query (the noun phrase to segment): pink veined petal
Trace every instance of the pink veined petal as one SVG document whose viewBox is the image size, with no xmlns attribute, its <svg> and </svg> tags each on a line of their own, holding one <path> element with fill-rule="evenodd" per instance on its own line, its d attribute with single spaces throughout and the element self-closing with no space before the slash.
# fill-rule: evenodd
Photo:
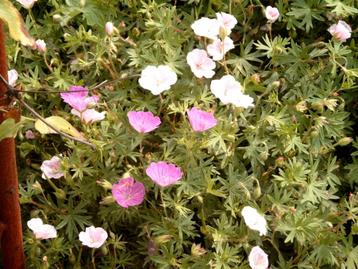
<svg viewBox="0 0 358 269">
<path fill-rule="evenodd" d="M 80 112 L 82 112 L 87 109 L 88 103 L 89 102 L 85 100 L 88 95 L 88 91 L 86 88 L 79 86 L 70 86 L 70 87 L 69 91 L 65 93 L 61 93 L 60 95 L 64 102 L 68 104 L 74 109 Z"/>
<path fill-rule="evenodd" d="M 207 130 L 217 125 L 217 121 L 212 113 L 200 110 L 200 109 L 193 107 L 193 108 L 187 111 L 189 121 L 193 130 L 197 132 L 202 132 Z"/>
<path fill-rule="evenodd" d="M 136 182 L 133 178 L 129 177 L 131 178 L 125 178 L 118 181 L 118 183 L 114 184 L 113 185 L 112 190 L 112 194 L 118 204 L 125 208 L 129 207 L 130 206 L 135 206 L 140 204 L 143 202 L 145 194 L 145 189 L 144 184 L 140 182 Z"/>
<path fill-rule="evenodd" d="M 157 163 L 153 162 L 148 166 L 146 170 L 146 174 L 156 183 L 161 186 L 164 187 L 171 185 L 182 178 L 183 174 L 180 168 L 181 167 L 178 167 L 173 164 L 161 161 Z"/>
<path fill-rule="evenodd" d="M 154 116 L 152 112 L 136 111 L 131 111 L 127 113 L 127 116 L 129 120 L 130 125 L 137 131 L 140 133 L 146 133 L 155 130 L 161 123 L 160 117 Z"/>
</svg>

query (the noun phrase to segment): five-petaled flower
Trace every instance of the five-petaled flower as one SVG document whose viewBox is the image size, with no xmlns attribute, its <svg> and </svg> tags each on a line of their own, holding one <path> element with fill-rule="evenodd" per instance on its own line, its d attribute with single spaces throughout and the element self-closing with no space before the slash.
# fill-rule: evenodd
<svg viewBox="0 0 358 269">
<path fill-rule="evenodd" d="M 220 24 L 217 19 L 210 19 L 206 17 L 202 17 L 194 22 L 191 26 L 191 27 L 196 35 L 209 38 L 210 39 L 215 39 L 218 37 L 220 30 Z"/>
<path fill-rule="evenodd" d="M 154 116 L 152 112 L 136 111 L 131 111 L 127 113 L 127 116 L 129 120 L 130 125 L 137 131 L 140 133 L 147 133 L 154 130 L 155 129 L 161 124 L 161 120 L 158 116 Z"/>
<path fill-rule="evenodd" d="M 215 67 L 215 63 L 212 59 L 208 57 L 208 55 L 206 51 L 201 49 L 195 49 L 193 50 L 187 54 L 186 60 L 195 76 L 199 78 L 205 77 L 207 78 L 211 78 L 213 77 L 215 73 L 213 70 Z"/>
<path fill-rule="evenodd" d="M 234 45 L 233 40 L 228 37 L 225 37 L 223 41 L 221 39 L 217 39 L 215 40 L 209 45 L 207 47 L 208 54 L 213 57 L 213 60 L 217 61 L 223 59 L 225 54 L 230 50 L 234 48 Z"/>
<path fill-rule="evenodd" d="M 47 239 L 56 238 L 57 236 L 57 232 L 54 226 L 47 224 L 43 224 L 43 221 L 39 218 L 33 218 L 27 222 L 27 226 L 32 230 L 36 238 L 41 240 L 43 239 Z"/>
<path fill-rule="evenodd" d="M 136 182 L 133 178 L 129 177 L 130 178 L 124 178 L 119 180 L 117 183 L 113 184 L 112 189 L 112 194 L 116 201 L 119 205 L 125 208 L 127 208 L 131 206 L 135 206 L 139 205 L 143 202 L 145 194 L 145 189 L 144 184 L 140 182 Z"/>
<path fill-rule="evenodd" d="M 202 132 L 207 130 L 217 125 L 217 121 L 212 112 L 209 112 L 203 111 L 195 107 L 193 107 L 193 108 L 187 111 L 188 116 L 190 124 L 193 130 L 197 132 Z"/>
<path fill-rule="evenodd" d="M 171 86 L 175 84 L 177 80 L 177 76 L 175 72 L 168 66 L 164 65 L 154 66 L 150 65 L 141 71 L 141 76 L 138 81 L 141 87 L 150 91 L 154 95 L 158 95 L 164 91 L 169 90 Z"/>
<path fill-rule="evenodd" d="M 219 24 L 221 28 L 225 30 L 225 36 L 229 35 L 230 34 L 232 29 L 234 28 L 237 23 L 237 22 L 236 18 L 232 15 L 224 12 L 219 12 L 221 13 L 216 13 L 217 21 Z"/>
<path fill-rule="evenodd" d="M 46 45 L 45 41 L 41 39 L 37 39 L 35 42 L 36 48 L 39 52 L 44 53 L 46 50 Z"/>
<path fill-rule="evenodd" d="M 86 228 L 84 233 L 83 231 L 79 233 L 79 239 L 82 243 L 82 244 L 91 248 L 98 248 L 102 246 L 105 242 L 108 236 L 107 232 L 103 229 L 104 228 L 91 226 Z"/>
<path fill-rule="evenodd" d="M 258 212 L 256 209 L 248 206 L 246 206 L 242 209 L 241 214 L 244 219 L 245 223 L 250 229 L 258 231 L 260 235 L 266 235 L 267 233 L 267 223 L 265 218 L 260 214 Z"/>
<path fill-rule="evenodd" d="M 43 173 L 42 174 L 42 178 L 47 179 L 55 178 L 56 179 L 60 178 L 65 175 L 61 168 L 61 160 L 59 157 L 55 156 L 54 156 L 49 160 L 47 160 L 43 162 L 40 168 Z"/>
<path fill-rule="evenodd" d="M 265 10 L 265 15 L 269 22 L 273 23 L 274 22 L 278 19 L 280 15 L 279 10 L 275 7 L 267 6 Z"/>
<path fill-rule="evenodd" d="M 165 187 L 173 184 L 182 178 L 183 174 L 180 168 L 181 167 L 178 167 L 173 164 L 162 161 L 158 161 L 160 162 L 153 162 L 147 167 L 146 172 L 146 173 L 154 182 L 163 187 Z"/>
<path fill-rule="evenodd" d="M 267 269 L 269 265 L 268 256 L 260 247 L 256 246 L 251 249 L 248 259 L 249 259 L 249 264 L 252 269 Z"/>
<path fill-rule="evenodd" d="M 336 39 L 342 42 L 344 42 L 351 37 L 352 28 L 345 22 L 341 20 L 339 20 L 337 24 L 334 24 L 330 26 L 328 30 L 331 35 Z"/>
</svg>

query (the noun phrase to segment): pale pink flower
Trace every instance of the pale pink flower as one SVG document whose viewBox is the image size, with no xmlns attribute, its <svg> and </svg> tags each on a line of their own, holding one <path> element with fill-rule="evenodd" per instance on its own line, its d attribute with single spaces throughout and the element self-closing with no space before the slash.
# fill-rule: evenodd
<svg viewBox="0 0 358 269">
<path fill-rule="evenodd" d="M 154 182 L 163 187 L 165 187 L 173 184 L 182 178 L 183 174 L 180 168 L 176 166 L 173 164 L 162 161 L 156 163 L 152 162 L 146 169 L 146 173 Z"/>
<path fill-rule="evenodd" d="M 220 31 L 220 23 L 215 19 L 210 19 L 206 17 L 202 17 L 194 22 L 191 26 L 191 27 L 196 35 L 206 37 L 210 39 L 217 39 Z"/>
<path fill-rule="evenodd" d="M 32 218 L 31 220 L 27 221 L 27 226 L 32 230 L 35 235 L 36 239 L 41 239 L 39 240 L 45 239 L 56 238 L 57 236 L 57 232 L 54 226 L 47 224 L 43 224 L 43 221 L 39 218 Z"/>
<path fill-rule="evenodd" d="M 37 0 L 17 0 L 17 2 L 19 2 L 24 8 L 28 9 L 32 8 L 32 7 Z"/>
<path fill-rule="evenodd" d="M 331 35 L 338 40 L 342 42 L 344 42 L 351 37 L 352 28 L 351 30 L 351 28 L 346 22 L 339 20 L 337 24 L 332 24 L 334 25 L 330 26 L 328 30 Z"/>
<path fill-rule="evenodd" d="M 33 134 L 32 130 L 27 130 L 25 133 L 26 140 L 27 139 L 31 140 L 29 139 L 35 139 L 36 138 L 34 132 Z"/>
<path fill-rule="evenodd" d="M 206 51 L 201 49 L 195 49 L 193 50 L 187 54 L 186 60 L 195 76 L 199 78 L 205 77 L 207 78 L 211 78 L 213 77 L 215 73 L 213 70 L 215 67 L 215 63 L 212 59 L 208 57 L 208 55 Z"/>
<path fill-rule="evenodd" d="M 234 45 L 233 40 L 228 37 L 225 37 L 223 41 L 221 39 L 217 39 L 215 40 L 209 45 L 207 47 L 208 54 L 213 57 L 213 60 L 221 60 L 223 59 L 225 54 L 230 50 L 234 48 Z"/>
<path fill-rule="evenodd" d="M 280 15 L 279 10 L 275 7 L 267 6 L 265 10 L 265 15 L 269 22 L 273 23 L 274 22 L 278 19 Z"/>
<path fill-rule="evenodd" d="M 236 18 L 232 15 L 224 12 L 219 12 L 221 13 L 216 13 L 217 20 L 219 24 L 225 31 L 226 35 L 228 35 L 230 34 L 232 29 L 234 28 L 237 23 L 237 22 Z"/>
<path fill-rule="evenodd" d="M 260 248 L 260 247 L 256 246 L 252 248 L 248 258 L 249 260 L 249 264 L 252 269 L 267 269 L 269 265 L 268 255 Z"/>
<path fill-rule="evenodd" d="M 131 111 L 127 113 L 127 116 L 129 120 L 130 125 L 137 131 L 140 133 L 146 133 L 152 131 L 157 128 L 161 124 L 161 120 L 158 116 L 154 116 L 152 112 L 136 111 Z"/>
<path fill-rule="evenodd" d="M 107 22 L 105 25 L 105 30 L 107 34 L 108 35 L 112 35 L 114 31 L 114 26 L 112 22 Z"/>
<path fill-rule="evenodd" d="M 13 88 L 16 84 L 16 82 L 18 78 L 18 72 L 14 69 L 12 69 L 8 71 L 8 80 L 9 86 L 10 84 Z"/>
<path fill-rule="evenodd" d="M 104 228 L 91 226 L 86 228 L 85 232 L 83 232 L 83 231 L 79 233 L 79 239 L 82 243 L 82 244 L 91 248 L 98 248 L 102 246 L 105 242 L 108 236 L 107 232 L 103 229 Z"/>
<path fill-rule="evenodd" d="M 46 50 L 46 45 L 45 41 L 41 39 L 37 39 L 35 42 L 36 48 L 39 52 L 44 53 Z"/>
<path fill-rule="evenodd" d="M 193 107 L 193 108 L 187 111 L 188 116 L 190 124 L 193 130 L 197 132 L 202 132 L 207 130 L 217 125 L 217 121 L 212 112 L 209 112 L 203 111 L 195 107 Z"/>
<path fill-rule="evenodd" d="M 127 208 L 130 206 L 135 206 L 139 205 L 143 202 L 145 194 L 145 189 L 144 184 L 140 182 L 136 182 L 133 178 L 129 177 L 129 178 L 120 179 L 117 184 L 113 184 L 112 190 L 112 194 L 116 201 L 119 205 L 125 208 Z"/>
<path fill-rule="evenodd" d="M 248 206 L 246 206 L 242 209 L 241 214 L 244 219 L 245 223 L 250 229 L 254 230 L 259 231 L 260 236 L 262 235 L 266 235 L 267 233 L 267 223 L 264 217 L 260 214 L 258 212 L 256 209 Z"/>
<path fill-rule="evenodd" d="M 84 111 L 91 106 L 92 106 L 98 102 L 99 98 L 98 96 L 94 95 L 90 97 L 88 97 L 88 89 L 84 87 L 80 86 L 70 86 L 69 90 L 68 92 L 60 93 L 60 95 L 64 102 L 70 105 L 71 107 L 79 112 L 83 112 Z"/>
<path fill-rule="evenodd" d="M 166 90 L 170 89 L 171 85 L 175 84 L 177 80 L 177 76 L 175 72 L 168 66 L 164 65 L 154 66 L 150 65 L 142 70 L 140 79 L 138 81 L 141 87 L 151 91 L 153 95 L 157 95 Z"/>
<path fill-rule="evenodd" d="M 78 116 L 81 120 L 83 122 L 87 124 L 103 120 L 105 117 L 106 113 L 105 111 L 101 112 L 99 112 L 94 109 L 87 109 L 82 112 L 80 112 L 72 108 L 71 113 L 74 115 Z"/>
<path fill-rule="evenodd" d="M 49 179 L 53 178 L 57 179 L 62 177 L 63 175 L 64 177 L 64 173 L 61 168 L 61 160 L 59 157 L 55 156 L 54 156 L 49 160 L 45 160 L 42 164 L 40 168 L 43 173 L 42 174 L 42 178 L 45 179 Z"/>
</svg>

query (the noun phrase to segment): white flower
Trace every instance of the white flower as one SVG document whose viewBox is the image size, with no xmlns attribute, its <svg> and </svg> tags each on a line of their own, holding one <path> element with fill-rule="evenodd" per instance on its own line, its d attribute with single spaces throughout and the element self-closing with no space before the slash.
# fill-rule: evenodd
<svg viewBox="0 0 358 269">
<path fill-rule="evenodd" d="M 249 96 L 242 93 L 242 88 L 240 82 L 236 81 L 234 77 L 230 75 L 224 75 L 221 79 L 217 80 L 212 80 L 210 88 L 215 97 L 219 98 L 223 104 L 232 104 L 238 107 L 242 107 L 247 108 L 253 106 L 253 99 Z"/>
<path fill-rule="evenodd" d="M 256 246 L 252 248 L 248 258 L 249 260 L 249 264 L 252 269 L 267 269 L 269 265 L 268 256 L 260 247 Z"/>
<path fill-rule="evenodd" d="M 344 42 L 351 37 L 352 28 L 345 22 L 340 20 L 337 24 L 332 24 L 334 25 L 330 26 L 328 30 L 331 35 L 338 40 Z"/>
<path fill-rule="evenodd" d="M 79 239 L 82 243 L 82 244 L 91 248 L 98 248 L 102 246 L 105 242 L 108 236 L 107 232 L 103 229 L 104 228 L 91 226 L 86 228 L 85 232 L 83 232 L 83 231 L 79 233 Z"/>
<path fill-rule="evenodd" d="M 213 43 L 207 46 L 207 50 L 209 55 L 213 57 L 213 60 L 223 60 L 225 53 L 234 48 L 233 40 L 228 37 L 225 37 L 224 41 L 222 41 L 219 39 L 214 40 Z"/>
<path fill-rule="evenodd" d="M 107 34 L 108 35 L 112 35 L 114 31 L 114 26 L 112 22 L 107 22 L 105 25 L 105 30 Z"/>
<path fill-rule="evenodd" d="M 32 7 L 37 0 L 17 0 L 17 2 L 19 2 L 24 8 L 28 9 L 32 8 Z"/>
<path fill-rule="evenodd" d="M 88 109 L 84 110 L 86 111 L 80 112 L 74 109 L 72 109 L 71 112 L 72 114 L 77 116 L 80 117 L 81 121 L 85 122 L 86 124 L 94 122 L 103 120 L 105 117 L 106 113 L 105 111 L 101 112 L 99 112 L 94 109 Z"/>
<path fill-rule="evenodd" d="M 191 26 L 191 27 L 196 35 L 206 37 L 210 39 L 215 39 L 218 37 L 220 30 L 220 23 L 215 19 L 210 19 L 206 17 L 203 17 L 198 20 L 195 21 Z"/>
<path fill-rule="evenodd" d="M 35 42 L 36 46 L 36 49 L 40 52 L 44 53 L 46 50 L 46 42 L 45 44 L 44 40 L 41 39 L 37 39 Z"/>
<path fill-rule="evenodd" d="M 262 235 L 266 235 L 267 233 L 267 223 L 265 219 L 262 215 L 258 213 L 256 209 L 248 206 L 246 206 L 242 209 L 241 213 L 247 226 L 251 229 L 254 230 L 259 231 L 260 236 Z"/>
<path fill-rule="evenodd" d="M 62 170 L 61 169 L 61 160 L 59 157 L 55 156 L 54 156 L 49 160 L 47 160 L 43 162 L 40 168 L 43 173 L 42 176 L 43 179 L 50 178 L 48 179 L 53 178 L 57 179 L 63 176 L 64 174 Z"/>
<path fill-rule="evenodd" d="M 237 21 L 235 17 L 233 15 L 222 12 L 218 13 L 216 13 L 217 20 L 219 24 L 225 31 L 226 35 L 228 35 L 230 34 L 232 29 L 234 28 L 237 23 Z"/>
<path fill-rule="evenodd" d="M 43 221 L 39 218 L 33 218 L 27 222 L 27 226 L 34 232 L 36 239 L 45 239 L 56 238 L 57 236 L 57 232 L 54 226 L 47 224 L 43 224 Z"/>
<path fill-rule="evenodd" d="M 18 72 L 14 69 L 12 69 L 8 71 L 8 83 L 12 86 L 14 87 L 16 84 L 16 82 L 18 78 Z"/>
<path fill-rule="evenodd" d="M 177 80 L 177 76 L 175 72 L 169 67 L 165 65 L 161 65 L 157 67 L 150 65 L 142 70 L 140 78 L 138 82 L 142 88 L 149 90 L 153 93 L 151 94 L 157 95 L 166 90 L 170 89 L 171 85 L 175 84 Z"/>
<path fill-rule="evenodd" d="M 273 23 L 274 22 L 279 18 L 280 14 L 277 8 L 269 6 L 267 6 L 265 10 L 265 14 L 266 18 L 270 21 L 269 22 Z"/>
<path fill-rule="evenodd" d="M 199 78 L 205 77 L 207 78 L 211 78 L 213 77 L 215 73 L 213 70 L 215 67 L 215 63 L 212 59 L 208 57 L 208 55 L 206 51 L 201 49 L 195 49 L 193 50 L 187 54 L 186 60 L 195 76 Z"/>
</svg>

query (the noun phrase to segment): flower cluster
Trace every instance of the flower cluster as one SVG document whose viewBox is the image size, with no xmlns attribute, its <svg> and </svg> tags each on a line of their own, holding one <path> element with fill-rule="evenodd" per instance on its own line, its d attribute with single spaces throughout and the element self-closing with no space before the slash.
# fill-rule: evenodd
<svg viewBox="0 0 358 269">
<path fill-rule="evenodd" d="M 81 121 L 86 123 L 90 123 L 102 120 L 106 117 L 105 116 L 106 112 L 98 112 L 94 109 L 90 107 L 94 106 L 98 102 L 99 98 L 96 94 L 90 97 L 88 95 L 88 89 L 80 86 L 71 86 L 68 92 L 62 93 L 60 95 L 64 102 L 68 104 L 72 107 L 71 113 L 76 116 L 80 117 Z"/>
</svg>

